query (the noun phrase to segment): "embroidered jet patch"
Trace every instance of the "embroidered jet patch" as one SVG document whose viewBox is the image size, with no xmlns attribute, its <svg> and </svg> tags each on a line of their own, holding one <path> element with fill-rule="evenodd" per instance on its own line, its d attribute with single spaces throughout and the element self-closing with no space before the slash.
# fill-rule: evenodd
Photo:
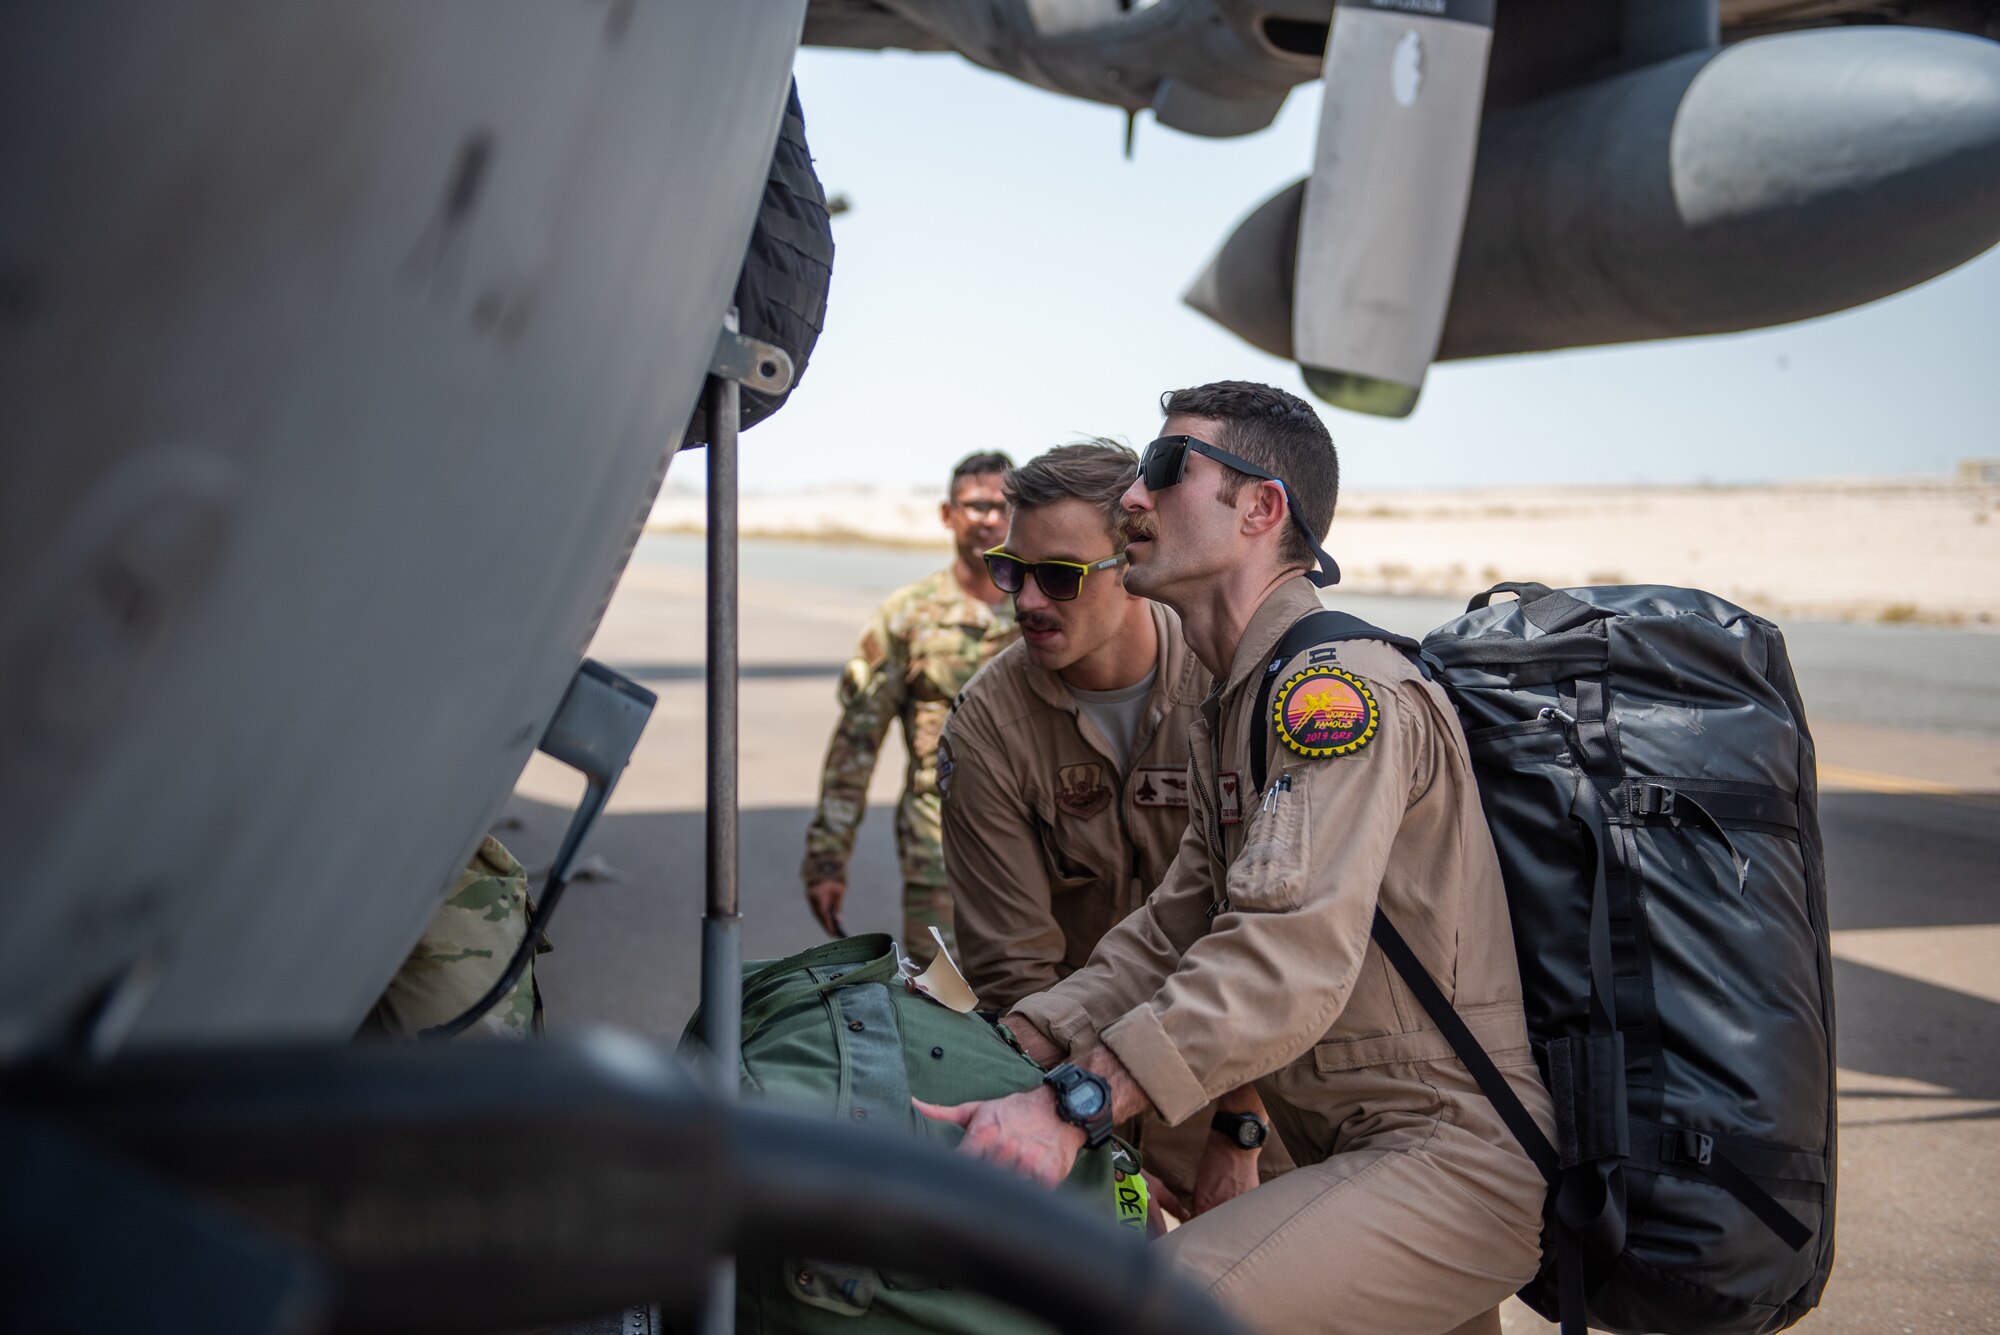
<svg viewBox="0 0 2000 1335">
<path fill-rule="evenodd" d="M 1277 692 L 1272 719 L 1280 741 L 1294 752 L 1311 758 L 1353 754 L 1373 739 L 1379 724 L 1379 706 L 1363 681 L 1340 668 L 1318 667 L 1294 674 Z"/>
<path fill-rule="evenodd" d="M 1136 783 L 1133 790 L 1133 804 L 1140 807 L 1160 807 L 1185 808 L 1188 804 L 1188 777 L 1185 769 L 1169 767 L 1139 767 L 1135 773 Z"/>
<path fill-rule="evenodd" d="M 1113 792 L 1104 781 L 1102 766 L 1092 763 L 1061 767 L 1057 774 L 1056 804 L 1062 811 L 1077 819 L 1088 819 L 1109 807 Z"/>
<path fill-rule="evenodd" d="M 1234 825 L 1242 823 L 1242 806 L 1240 778 L 1237 772 L 1229 771 L 1219 773 L 1217 783 L 1220 809 L 1219 818 L 1222 825 Z"/>
</svg>

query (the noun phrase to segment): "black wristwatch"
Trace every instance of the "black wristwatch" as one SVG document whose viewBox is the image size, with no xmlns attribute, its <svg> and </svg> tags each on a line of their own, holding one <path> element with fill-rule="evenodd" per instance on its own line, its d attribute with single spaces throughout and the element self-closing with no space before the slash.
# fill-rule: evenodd
<svg viewBox="0 0 2000 1335">
<path fill-rule="evenodd" d="M 1211 1129 L 1221 1134 L 1238 1148 L 1246 1150 L 1258 1149 L 1266 1143 L 1270 1129 L 1268 1124 L 1252 1113 L 1234 1113 L 1218 1110 L 1211 1120 Z"/>
<path fill-rule="evenodd" d="M 1114 1125 L 1109 1087 L 1105 1079 L 1065 1061 L 1047 1072 L 1043 1079 L 1054 1091 L 1058 1115 L 1064 1120 L 1085 1130 L 1087 1147 L 1097 1148 L 1110 1139 Z"/>
</svg>

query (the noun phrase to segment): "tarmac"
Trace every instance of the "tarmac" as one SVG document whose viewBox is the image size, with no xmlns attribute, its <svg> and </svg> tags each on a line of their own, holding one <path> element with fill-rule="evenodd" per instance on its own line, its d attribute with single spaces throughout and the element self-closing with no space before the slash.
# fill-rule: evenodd
<svg viewBox="0 0 2000 1335">
<path fill-rule="evenodd" d="M 1820 1335 L 2000 1331 L 2000 823 L 2000 634 L 1805 623 L 1786 627 L 1819 750 L 1839 1025 L 1838 1260 L 1822 1306 L 1797 1327 Z M 649 536 L 641 542 L 589 653 L 659 692 L 659 705 L 583 859 L 595 874 L 575 881 L 537 967 L 552 1029 L 604 1023 L 673 1042 L 696 1004 L 704 867 L 704 585 L 699 538 Z M 891 589 L 936 567 L 936 553 L 754 541 L 744 546 L 741 603 L 741 892 L 746 957 L 779 958 L 823 939 L 803 902 L 797 866 L 835 713 L 834 683 L 868 613 Z M 896 931 L 899 911 L 890 812 L 903 772 L 900 736 L 891 733 L 853 859 L 846 923 L 851 931 Z M 538 754 L 523 775 L 495 831 L 534 869 L 550 859 L 582 782 Z M 1458 609 L 1437 600 L 1352 597 L 1338 604 L 1395 630 L 1424 631 Z M 1513 1302 L 1505 1316 L 1508 1335 L 1536 1335 L 1553 1329 Z"/>
</svg>

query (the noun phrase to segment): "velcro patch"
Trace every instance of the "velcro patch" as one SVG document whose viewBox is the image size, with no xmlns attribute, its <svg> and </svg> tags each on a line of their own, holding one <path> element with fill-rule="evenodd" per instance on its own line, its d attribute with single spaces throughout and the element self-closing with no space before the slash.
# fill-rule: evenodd
<svg viewBox="0 0 2000 1335">
<path fill-rule="evenodd" d="M 1079 820 L 1093 817 L 1110 805 L 1113 796 L 1112 789 L 1105 783 L 1102 765 L 1087 763 L 1061 767 L 1058 771 L 1055 798 L 1056 805 L 1064 813 Z"/>
<path fill-rule="evenodd" d="M 1217 785 L 1220 805 L 1219 820 L 1222 825 L 1232 825 L 1241 824 L 1243 819 L 1241 785 L 1238 772 L 1226 771 L 1218 774 Z"/>
<path fill-rule="evenodd" d="M 1188 776 L 1186 769 L 1171 767 L 1140 767 L 1134 773 L 1133 803 L 1140 807 L 1185 808 L 1189 802 Z"/>
<path fill-rule="evenodd" d="M 1276 692 L 1272 721 L 1279 740 L 1294 753 L 1315 758 L 1354 754 L 1372 740 L 1379 726 L 1379 707 L 1368 687 L 1356 676 L 1336 667 L 1311 667 L 1290 677 Z"/>
</svg>

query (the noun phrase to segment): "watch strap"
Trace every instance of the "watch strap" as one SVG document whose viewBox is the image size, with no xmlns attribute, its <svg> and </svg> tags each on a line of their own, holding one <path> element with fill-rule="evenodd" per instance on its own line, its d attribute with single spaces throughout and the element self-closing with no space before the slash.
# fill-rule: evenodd
<svg viewBox="0 0 2000 1335">
<path fill-rule="evenodd" d="M 1069 1062 L 1062 1062 L 1044 1075 L 1044 1083 L 1050 1086 L 1055 1094 L 1058 1116 L 1085 1131 L 1087 1148 L 1097 1148 L 1111 1140 L 1115 1125 L 1112 1114 L 1110 1087 L 1104 1079 Z M 1101 1098 L 1097 1114 L 1087 1117 L 1078 1116 L 1069 1106 L 1067 1096 L 1070 1091 L 1086 1083 L 1097 1085 Z"/>
<path fill-rule="evenodd" d="M 1240 1113 L 1218 1110 L 1211 1119 L 1211 1129 L 1221 1134 L 1239 1148 L 1248 1149 L 1261 1148 L 1269 1138 L 1270 1125 L 1254 1114 L 1246 1112 Z"/>
</svg>

